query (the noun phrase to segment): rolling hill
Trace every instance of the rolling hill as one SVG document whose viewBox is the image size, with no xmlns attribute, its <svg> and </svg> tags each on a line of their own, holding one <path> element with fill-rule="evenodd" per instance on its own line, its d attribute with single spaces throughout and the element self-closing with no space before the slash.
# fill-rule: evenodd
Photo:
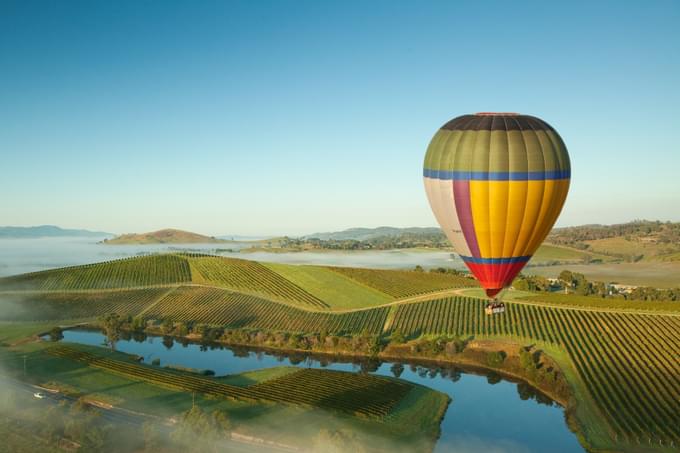
<svg viewBox="0 0 680 453">
<path fill-rule="evenodd" d="M 109 239 L 102 240 L 102 244 L 113 245 L 144 244 L 194 244 L 223 243 L 228 241 L 208 236 L 176 229 L 165 229 L 152 232 L 139 234 L 135 233 L 125 234 Z"/>
<path fill-rule="evenodd" d="M 0 279 L 0 321 L 91 320 L 105 312 L 192 324 L 198 323 L 245 332 L 244 336 L 267 332 L 312 336 L 325 332 L 335 335 L 375 335 L 386 339 L 396 332 L 411 338 L 469 338 L 538 346 L 556 362 L 569 383 L 572 395 L 566 411 L 590 450 L 641 451 L 671 451 L 680 441 L 680 362 L 676 361 L 680 345 L 680 308 L 677 302 L 639 303 L 626 301 L 609 306 L 597 298 L 566 295 L 518 294 L 506 300 L 506 313 L 499 316 L 484 316 L 484 300 L 472 296 L 469 289 L 475 282 L 463 277 L 430 273 L 313 266 L 272 265 L 243 260 L 192 254 L 156 255 L 33 273 Z M 532 371 L 532 382 L 541 386 L 555 377 L 537 369 Z"/>
<path fill-rule="evenodd" d="M 81 229 L 65 229 L 52 225 L 42 225 L 40 226 L 21 227 L 9 226 L 4 226 L 0 227 L 0 238 L 22 239 L 33 238 L 56 237 L 97 237 L 114 236 L 113 234 L 104 232 L 98 232 Z"/>
</svg>

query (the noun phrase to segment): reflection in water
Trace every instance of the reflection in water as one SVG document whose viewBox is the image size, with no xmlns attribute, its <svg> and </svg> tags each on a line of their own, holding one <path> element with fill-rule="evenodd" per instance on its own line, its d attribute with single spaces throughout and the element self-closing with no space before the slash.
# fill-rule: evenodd
<svg viewBox="0 0 680 453">
<path fill-rule="evenodd" d="M 214 370 L 217 376 L 277 366 L 293 366 L 321 368 L 398 377 L 448 394 L 453 400 L 446 413 L 441 425 L 442 433 L 435 452 L 531 452 L 568 452 L 583 451 L 575 437 L 568 429 L 564 421 L 563 410 L 549 399 L 524 383 L 516 384 L 503 379 L 496 373 L 480 375 L 455 367 L 417 363 L 382 362 L 378 360 L 352 359 L 319 356 L 303 353 L 288 353 L 260 350 L 243 347 L 229 347 L 217 344 L 197 344 L 177 339 L 136 334 L 129 334 L 116 345 L 119 351 L 141 356 L 146 364 L 159 359 L 161 366 L 172 364 L 190 368 Z M 69 330 L 64 332 L 65 341 L 101 346 L 105 338 L 97 331 Z"/>
</svg>

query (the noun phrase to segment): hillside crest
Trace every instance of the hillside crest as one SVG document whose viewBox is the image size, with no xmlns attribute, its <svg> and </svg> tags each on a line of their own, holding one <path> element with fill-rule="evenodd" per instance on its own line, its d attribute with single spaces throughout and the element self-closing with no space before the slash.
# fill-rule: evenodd
<svg viewBox="0 0 680 453">
<path fill-rule="evenodd" d="M 199 243 L 222 243 L 227 241 L 191 232 L 175 229 L 163 229 L 157 231 L 139 234 L 135 233 L 124 234 L 110 239 L 104 239 L 101 243 L 109 245 L 144 244 L 176 244 Z"/>
</svg>

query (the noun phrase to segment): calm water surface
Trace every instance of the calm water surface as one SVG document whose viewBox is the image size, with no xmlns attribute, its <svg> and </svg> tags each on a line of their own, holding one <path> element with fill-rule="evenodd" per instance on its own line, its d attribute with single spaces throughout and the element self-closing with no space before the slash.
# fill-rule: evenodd
<svg viewBox="0 0 680 453">
<path fill-rule="evenodd" d="M 437 369 L 405 364 L 401 378 L 447 393 L 453 400 L 441 424 L 442 433 L 435 452 L 482 452 L 486 453 L 553 452 L 579 452 L 584 451 L 574 436 L 566 427 L 562 408 L 543 398 L 543 404 L 532 398 L 522 399 L 518 384 L 503 380 L 493 384 L 494 380 L 488 377 L 464 372 L 457 369 Z M 361 372 L 362 364 L 334 362 L 302 355 L 274 354 L 249 350 L 216 346 L 212 348 L 193 343 L 181 344 L 162 337 L 149 336 L 142 341 L 122 340 L 116 345 L 119 351 L 143 356 L 147 364 L 157 357 L 163 365 L 172 364 L 201 369 L 211 369 L 218 375 L 231 374 L 275 366 L 322 367 L 330 369 L 354 372 Z M 64 332 L 64 341 L 93 345 L 103 345 L 104 337 L 99 331 L 69 330 Z M 375 374 L 392 376 L 392 363 L 384 362 L 377 367 L 368 368 Z"/>
<path fill-rule="evenodd" d="M 414 268 L 417 264 L 427 268 L 434 267 L 449 267 L 464 268 L 462 261 L 447 251 L 421 251 L 407 250 L 363 251 L 348 252 L 338 251 L 277 253 L 265 252 L 241 253 L 238 250 L 252 245 L 247 243 L 200 244 L 176 245 L 162 244 L 137 245 L 111 245 L 97 244 L 103 238 L 65 237 L 61 238 L 16 239 L 0 239 L 0 277 L 61 267 L 113 260 L 152 253 L 175 252 L 199 252 L 267 262 L 277 262 L 293 264 L 307 264 L 349 266 L 376 268 Z"/>
</svg>

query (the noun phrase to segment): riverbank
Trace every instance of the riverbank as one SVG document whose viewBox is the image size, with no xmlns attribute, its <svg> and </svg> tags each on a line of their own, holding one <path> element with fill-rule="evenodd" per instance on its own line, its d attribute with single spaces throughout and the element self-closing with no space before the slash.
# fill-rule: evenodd
<svg viewBox="0 0 680 453">
<path fill-rule="evenodd" d="M 286 333 L 238 330 L 224 331 L 222 335 L 205 340 L 199 334 L 191 333 L 186 335 L 164 334 L 161 327 L 148 327 L 143 333 L 126 330 L 126 336 L 139 335 L 152 335 L 170 338 L 180 343 L 190 343 L 206 346 L 223 346 L 257 352 L 265 352 L 275 355 L 299 356 L 300 362 L 309 356 L 320 361 L 341 361 L 358 363 L 368 372 L 383 362 L 395 362 L 407 365 L 419 365 L 428 367 L 459 368 L 468 373 L 503 379 L 523 385 L 527 396 L 543 401 L 552 401 L 564 408 L 567 424 L 573 432 L 580 431 L 580 425 L 575 416 L 576 402 L 573 391 L 557 361 L 551 357 L 556 351 L 547 351 L 541 347 L 523 344 L 513 340 L 495 339 L 463 339 L 446 337 L 424 336 L 401 343 L 389 340 L 377 347 L 368 340 L 365 346 L 360 338 L 329 336 L 320 339 L 318 335 L 305 336 L 304 341 Z M 306 347 L 292 347 L 291 342 L 302 342 Z M 363 350 L 347 350 L 348 343 Z M 90 328 L 98 328 L 97 324 L 90 324 Z M 203 335 L 210 336 L 209 330 Z"/>
</svg>

